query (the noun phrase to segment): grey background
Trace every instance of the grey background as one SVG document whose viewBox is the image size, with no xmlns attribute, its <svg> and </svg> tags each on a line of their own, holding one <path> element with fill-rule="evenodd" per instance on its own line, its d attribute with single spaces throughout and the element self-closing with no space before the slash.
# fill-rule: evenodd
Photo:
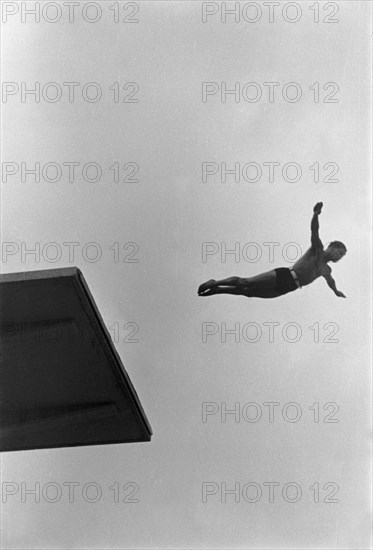
<svg viewBox="0 0 373 550">
<path fill-rule="evenodd" d="M 78 247 L 74 264 L 81 268 L 107 325 L 135 321 L 140 327 L 139 344 L 116 344 L 154 430 L 152 443 L 22 452 L 1 456 L 2 482 L 33 483 L 97 482 L 104 494 L 98 503 L 87 503 L 78 491 L 75 502 L 69 504 L 66 491 L 58 503 L 22 501 L 19 493 L 1 505 L 3 548 L 369 548 L 369 367 L 369 250 L 370 53 L 370 2 L 340 2 L 339 24 L 314 24 L 307 3 L 302 3 L 305 15 L 297 24 L 263 20 L 255 24 L 221 23 L 218 16 L 202 25 L 200 2 L 140 2 L 139 24 L 114 24 L 104 2 L 102 21 L 92 25 L 77 17 L 75 23 L 21 23 L 18 15 L 3 25 L 3 82 L 97 81 L 106 89 L 102 102 L 21 103 L 18 97 L 3 104 L 4 162 L 94 161 L 106 167 L 115 162 L 137 161 L 140 166 L 139 184 L 113 184 L 109 170 L 98 185 L 85 182 L 23 183 L 14 177 L 2 186 L 2 240 L 10 243 L 97 242 L 103 249 L 103 258 L 94 264 L 83 260 Z M 342 240 L 348 247 L 347 257 L 334 268 L 336 282 L 349 299 L 337 299 L 322 280 L 276 301 L 263 301 L 232 297 L 197 298 L 196 289 L 203 280 L 234 275 L 246 276 L 287 264 L 279 253 L 284 244 L 294 241 L 307 248 L 313 204 L 320 199 L 325 205 L 320 221 L 323 241 Z M 262 181 L 255 184 L 212 181 L 201 184 L 201 162 L 298 162 L 303 168 L 303 178 L 296 184 Z M 201 82 L 298 82 L 306 93 L 300 102 L 221 103 L 218 98 L 201 103 Z M 206 401 L 232 405 L 236 402 L 294 401 L 302 405 L 303 417 L 299 423 L 285 423 L 280 414 L 274 423 L 220 422 L 218 415 L 202 423 L 201 406 Z M 234 483 L 277 481 L 282 484 L 293 480 L 302 486 L 303 495 L 299 503 L 289 504 L 279 497 L 269 504 L 265 492 L 259 503 L 234 502 L 232 496 L 223 504 L 219 494 L 202 503 L 201 484 L 208 481 Z M 300 342 L 292 344 L 277 336 L 271 345 L 265 332 L 258 343 L 222 341 L 217 337 L 201 342 L 201 323 L 244 323 L 296 322 L 303 328 Z M 201 244 L 205 242 L 280 242 L 272 264 L 265 253 L 257 263 L 221 261 L 218 255 L 202 263 Z M 136 81 L 140 87 L 139 104 L 113 104 L 107 88 L 114 82 Z M 66 254 L 57 264 L 28 257 L 24 263 L 18 253 L 2 264 L 3 272 L 70 266 Z M 340 84 L 339 104 L 313 103 L 308 87 L 316 81 Z M 316 161 L 340 164 L 339 183 L 314 183 L 307 167 Z M 135 241 L 140 246 L 139 263 L 114 263 L 109 248 L 113 242 Z M 334 481 L 340 486 L 338 504 L 312 503 L 309 485 Z M 340 405 L 338 424 L 313 423 L 309 405 L 334 401 Z M 114 503 L 109 485 L 134 481 L 140 486 L 137 504 Z M 310 327 L 314 322 L 339 324 L 338 344 L 313 343 Z"/>
</svg>

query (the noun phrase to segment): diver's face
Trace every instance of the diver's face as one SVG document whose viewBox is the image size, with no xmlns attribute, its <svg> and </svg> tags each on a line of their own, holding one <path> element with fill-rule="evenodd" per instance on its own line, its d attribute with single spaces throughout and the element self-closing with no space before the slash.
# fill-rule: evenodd
<svg viewBox="0 0 373 550">
<path fill-rule="evenodd" d="M 340 260 L 344 255 L 345 254 L 342 250 L 334 248 L 330 248 L 328 247 L 326 251 L 328 256 L 329 257 L 331 261 L 336 262 Z"/>
</svg>

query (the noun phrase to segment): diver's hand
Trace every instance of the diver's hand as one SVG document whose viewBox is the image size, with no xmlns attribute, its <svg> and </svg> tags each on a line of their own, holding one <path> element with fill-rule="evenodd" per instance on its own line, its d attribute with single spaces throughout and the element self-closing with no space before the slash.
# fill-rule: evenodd
<svg viewBox="0 0 373 550">
<path fill-rule="evenodd" d="M 323 207 L 323 203 L 322 202 L 318 202 L 314 207 L 313 212 L 315 213 L 313 214 L 320 215 L 321 213 L 321 211 Z"/>
</svg>

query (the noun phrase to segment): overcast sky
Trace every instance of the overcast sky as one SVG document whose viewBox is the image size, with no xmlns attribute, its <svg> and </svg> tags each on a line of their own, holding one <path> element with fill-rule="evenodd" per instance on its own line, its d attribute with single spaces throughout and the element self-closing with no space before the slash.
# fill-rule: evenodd
<svg viewBox="0 0 373 550">
<path fill-rule="evenodd" d="M 71 24 L 62 2 L 60 21 L 47 22 L 58 15 L 53 6 L 35 24 L 29 16 L 22 24 L 21 3 L 7 2 L 10 15 L 3 27 L 3 81 L 10 82 L 2 107 L 6 138 L 2 152 L 9 178 L 2 183 L 2 240 L 13 245 L 14 254 L 3 257 L 3 273 L 77 265 L 82 270 L 107 326 L 137 323 L 139 343 L 122 342 L 127 333 L 121 328 L 116 345 L 155 433 L 150 443 L 19 452 L 2 455 L 2 481 L 16 483 L 20 491 L 2 504 L 2 545 L 11 548 L 368 548 L 369 477 L 368 473 L 369 383 L 368 336 L 370 171 L 370 2 L 340 2 L 337 15 L 321 1 L 318 24 L 312 2 L 301 2 L 302 14 L 277 8 L 272 22 L 263 3 L 256 24 L 244 20 L 256 18 L 253 8 L 223 23 L 220 11 L 203 22 L 200 2 L 140 2 L 125 11 L 119 2 L 120 17 L 138 19 L 138 23 L 114 23 L 115 12 L 103 1 L 101 19 L 94 24 L 84 20 L 81 2 Z M 345 243 L 349 253 L 332 269 L 338 286 L 347 296 L 347 301 L 336 297 L 323 280 L 276 300 L 259 300 L 233 296 L 197 297 L 197 286 L 206 279 L 252 275 L 291 263 L 291 255 L 309 247 L 312 210 L 316 201 L 324 201 L 319 230 L 324 243 L 337 239 Z M 65 488 L 59 502 L 21 500 L 21 482 L 27 485 L 56 483 Z M 59 182 L 21 178 L 22 162 L 29 166 L 54 162 L 63 170 Z M 63 95 L 58 103 L 21 95 L 21 85 L 58 83 Z M 252 402 L 260 404 L 262 419 L 250 423 L 241 415 L 237 424 L 231 414 L 221 421 L 222 402 L 229 409 Z M 259 484 L 263 492 L 257 503 L 229 495 L 223 503 L 222 485 L 241 488 L 250 481 Z M 137 503 L 115 503 L 110 485 L 138 484 Z M 88 481 L 100 485 L 103 494 L 97 503 L 86 502 L 81 489 Z M 81 168 L 91 161 L 102 167 L 101 181 L 85 182 Z M 81 97 L 85 83 L 97 82 L 103 97 L 94 104 Z M 298 502 L 290 503 L 282 496 L 283 485 L 296 482 L 303 490 Z M 283 406 L 295 401 L 303 414 L 297 423 L 283 419 Z M 239 163 L 240 177 L 221 178 L 221 164 Z M 114 163 L 119 162 L 121 179 L 139 167 L 135 182 L 114 182 Z M 220 101 L 223 81 L 229 90 L 239 83 L 239 96 Z M 39 259 L 20 252 L 37 244 L 44 250 Z M 63 482 L 79 482 L 72 504 Z M 222 338 L 222 329 L 236 326 L 246 332 Z M 219 172 L 202 182 L 202 163 Z M 114 103 L 115 84 L 135 83 L 120 91 L 120 102 Z M 80 162 L 71 183 L 65 163 Z M 273 423 L 268 421 L 268 402 L 278 402 Z M 76 82 L 74 102 L 69 102 L 66 82 Z M 273 503 L 268 503 L 268 482 L 277 482 Z M 216 412 L 202 420 L 203 402 Z M 201 499 L 206 482 L 217 493 Z M 313 484 L 320 483 L 320 502 L 315 504 Z M 338 485 L 337 502 L 323 503 Z M 320 422 L 314 422 L 315 410 L 308 407 L 319 402 Z M 209 92 L 202 102 L 202 82 L 210 82 Z M 66 243 L 77 243 L 70 263 Z M 269 342 L 269 322 L 276 323 L 273 342 Z M 275 82 L 273 102 L 268 100 L 269 82 Z M 50 99 L 58 87 L 48 86 L 43 90 Z M 120 243 L 120 261 L 114 261 L 115 243 Z M 263 175 L 255 183 L 253 174 L 258 164 Z M 322 421 L 333 411 L 339 423 Z M 203 243 L 210 243 L 210 254 L 203 258 Z M 87 19 L 96 17 L 93 6 L 84 13 Z M 274 178 L 271 183 L 268 163 L 274 163 Z M 220 254 L 235 247 L 239 256 Z M 266 243 L 275 243 L 273 259 Z M 53 166 L 43 171 L 53 180 Z M 53 250 L 63 251 L 53 264 Z M 101 249 L 101 260 L 89 261 Z M 93 166 L 84 173 L 94 179 Z M 94 87 L 83 92 L 94 98 Z M 203 329 L 215 333 L 202 337 Z M 296 409 L 285 409 L 291 417 Z"/>
</svg>

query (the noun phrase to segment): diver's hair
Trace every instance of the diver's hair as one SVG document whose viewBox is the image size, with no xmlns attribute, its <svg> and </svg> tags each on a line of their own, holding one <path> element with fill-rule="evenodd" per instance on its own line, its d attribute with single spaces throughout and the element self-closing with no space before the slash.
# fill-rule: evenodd
<svg viewBox="0 0 373 550">
<path fill-rule="evenodd" d="M 338 241 L 333 241 L 331 242 L 330 242 L 327 248 L 337 250 L 343 253 L 343 255 L 346 254 L 347 250 L 346 246 L 342 242 Z"/>
</svg>

